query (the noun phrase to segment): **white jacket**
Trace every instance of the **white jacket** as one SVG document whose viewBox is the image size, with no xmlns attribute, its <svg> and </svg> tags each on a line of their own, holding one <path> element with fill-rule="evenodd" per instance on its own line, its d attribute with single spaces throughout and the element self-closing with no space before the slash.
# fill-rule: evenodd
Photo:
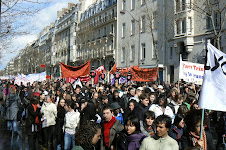
<svg viewBox="0 0 226 150">
<path fill-rule="evenodd" d="M 65 132 L 66 132 L 70 134 L 75 134 L 75 130 L 77 126 L 78 127 L 80 119 L 80 114 L 79 112 L 75 112 L 73 109 L 71 112 L 67 112 L 65 116 L 65 126 L 64 124 Z"/>
<path fill-rule="evenodd" d="M 152 104 L 149 109 L 149 110 L 154 112 L 155 114 L 156 119 L 158 116 L 163 115 L 161 114 L 167 115 L 172 118 L 174 115 L 173 111 L 172 110 L 169 106 L 166 106 L 165 111 L 164 113 L 162 109 L 163 108 L 160 108 L 162 107 L 157 104 Z"/>
<path fill-rule="evenodd" d="M 47 103 L 48 102 L 44 102 L 41 108 L 41 113 L 44 114 L 45 119 L 46 117 L 47 123 L 47 127 L 53 125 L 57 124 L 56 123 L 57 112 L 57 108 L 56 105 L 51 102 Z"/>
</svg>

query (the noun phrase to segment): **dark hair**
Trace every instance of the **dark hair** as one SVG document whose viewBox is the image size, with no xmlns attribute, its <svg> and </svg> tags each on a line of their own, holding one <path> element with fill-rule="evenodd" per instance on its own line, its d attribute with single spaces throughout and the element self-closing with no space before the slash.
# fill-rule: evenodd
<svg viewBox="0 0 226 150">
<path fill-rule="evenodd" d="M 159 104 L 159 100 L 162 99 L 164 100 L 164 105 L 165 109 L 167 105 L 167 100 L 165 95 L 164 94 L 160 94 L 159 98 L 158 96 L 157 104 Z"/>
<path fill-rule="evenodd" d="M 40 98 L 37 96 L 32 96 L 31 99 L 31 103 L 33 104 L 37 104 Z"/>
<path fill-rule="evenodd" d="M 140 132 L 140 125 L 139 118 L 137 116 L 133 115 L 129 116 L 125 121 L 125 126 L 126 126 L 128 121 L 130 121 L 132 125 L 134 125 L 136 128 L 135 132 Z"/>
<path fill-rule="evenodd" d="M 138 106 L 136 105 L 138 104 L 136 100 L 132 99 L 128 102 L 128 106 L 127 106 L 129 109 L 129 104 L 132 103 L 134 103 L 134 106 Z"/>
<path fill-rule="evenodd" d="M 79 127 L 78 132 L 76 132 L 75 137 L 75 145 L 89 145 L 87 146 L 92 147 L 92 140 L 96 133 L 97 133 L 98 129 L 102 129 L 101 128 L 100 124 L 90 121 L 87 121 L 87 122 L 83 124 L 83 125 Z"/>
<path fill-rule="evenodd" d="M 104 106 L 102 111 L 107 110 L 109 109 L 112 113 L 113 111 L 114 110 L 112 106 L 108 105 L 107 105 L 105 106 Z"/>
<path fill-rule="evenodd" d="M 181 114 L 186 115 L 189 110 L 187 106 L 184 104 L 183 104 L 179 106 L 177 114 Z"/>
<path fill-rule="evenodd" d="M 148 94 L 144 93 L 140 95 L 139 98 L 141 100 L 143 100 L 147 98 L 148 99 L 150 99 L 150 96 Z"/>
<path fill-rule="evenodd" d="M 180 114 L 177 114 L 175 117 L 174 121 L 174 125 L 177 126 L 181 121 L 182 120 L 185 118 L 184 115 Z"/>
<path fill-rule="evenodd" d="M 157 125 L 158 124 L 160 123 L 161 124 L 165 124 L 165 127 L 169 129 L 171 128 L 171 118 L 167 115 L 161 115 L 157 117 L 155 121 Z"/>
<path fill-rule="evenodd" d="M 147 110 L 147 111 L 144 112 L 143 122 L 146 122 L 146 119 L 149 118 L 155 119 L 155 113 L 152 111 Z"/>
<path fill-rule="evenodd" d="M 195 130 L 195 126 L 196 126 L 198 122 L 201 122 L 202 116 L 202 110 L 198 110 L 194 109 L 194 110 L 189 111 L 186 116 L 185 119 L 185 123 L 187 126 L 187 130 L 189 131 L 193 131 Z"/>
<path fill-rule="evenodd" d="M 75 107 L 75 103 L 74 102 L 70 100 L 66 100 L 65 104 L 68 106 L 70 106 L 73 110 Z"/>
</svg>

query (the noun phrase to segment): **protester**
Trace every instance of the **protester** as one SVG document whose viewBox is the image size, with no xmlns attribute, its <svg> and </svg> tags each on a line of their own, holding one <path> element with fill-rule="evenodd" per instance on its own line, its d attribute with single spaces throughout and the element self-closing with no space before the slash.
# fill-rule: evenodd
<svg viewBox="0 0 226 150">
<path fill-rule="evenodd" d="M 66 101 L 66 103 L 65 108 L 67 112 L 65 116 L 65 122 L 64 127 L 65 131 L 64 142 L 64 150 L 68 150 L 72 148 L 69 148 L 74 146 L 74 134 L 76 133 L 76 129 L 79 125 L 80 118 L 80 114 L 79 112 L 75 112 L 74 110 L 75 104 L 73 101 Z"/>
<path fill-rule="evenodd" d="M 153 137 L 155 135 L 156 131 L 156 125 L 154 123 L 155 117 L 155 113 L 152 111 L 147 110 L 144 114 L 143 118 L 144 119 L 140 121 L 140 124 L 141 132 L 147 136 L 149 136 Z"/>
<path fill-rule="evenodd" d="M 17 116 L 18 111 L 20 106 L 18 105 L 21 105 L 21 101 L 19 96 L 16 94 L 16 90 L 15 86 L 10 86 L 10 95 L 9 93 L 6 97 L 5 105 L 6 109 L 6 115 L 5 119 L 7 120 L 7 127 L 10 132 L 9 132 L 10 134 L 13 133 L 17 135 L 18 133 Z"/>
<path fill-rule="evenodd" d="M 96 122 L 88 121 L 82 126 L 80 126 L 76 134 L 75 135 L 75 145 L 73 149 L 71 150 L 96 150 L 96 148 L 95 148 L 98 142 L 101 138 L 101 128 L 100 124 L 94 123 Z"/>
<path fill-rule="evenodd" d="M 141 145 L 141 146 L 140 150 L 155 150 L 159 149 L 166 150 L 179 150 L 179 147 L 177 142 L 172 138 L 168 135 L 168 131 L 170 130 L 171 126 L 171 118 L 169 116 L 165 115 L 161 115 L 156 118 L 156 136 L 154 138 L 148 137 L 144 139 Z"/>
<path fill-rule="evenodd" d="M 138 117 L 133 115 L 134 116 L 129 116 L 125 122 L 124 130 L 120 133 L 119 137 L 117 137 L 117 144 L 116 149 L 123 150 L 136 150 L 140 148 L 140 144 L 145 137 L 145 136 L 140 130 L 140 123 Z"/>
<path fill-rule="evenodd" d="M 113 115 L 113 108 L 111 106 L 107 106 L 103 108 L 103 113 L 104 121 L 102 123 L 103 127 L 102 131 L 103 135 L 103 138 L 101 144 L 101 149 L 105 149 L 107 150 L 114 149 L 116 146 L 116 138 L 119 133 L 123 130 L 123 125 L 117 120 L 116 119 Z"/>
</svg>

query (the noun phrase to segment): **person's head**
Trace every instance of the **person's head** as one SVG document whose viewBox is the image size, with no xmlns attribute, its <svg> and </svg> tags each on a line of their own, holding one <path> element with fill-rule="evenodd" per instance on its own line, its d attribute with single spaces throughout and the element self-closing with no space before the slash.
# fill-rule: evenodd
<svg viewBox="0 0 226 150">
<path fill-rule="evenodd" d="M 43 91 L 40 95 L 40 99 L 44 100 L 45 99 L 45 95 Z"/>
<path fill-rule="evenodd" d="M 38 104 L 39 100 L 39 97 L 37 96 L 32 96 L 31 99 L 31 103 L 34 104 Z"/>
<path fill-rule="evenodd" d="M 70 112 L 70 111 L 74 110 L 75 104 L 74 102 L 70 100 L 71 101 L 67 100 L 65 104 L 65 110 Z"/>
<path fill-rule="evenodd" d="M 46 97 L 45 95 L 45 102 L 50 103 L 51 102 L 51 98 L 48 94 Z"/>
<path fill-rule="evenodd" d="M 186 114 L 189 110 L 187 106 L 185 105 L 180 105 L 178 109 L 178 110 L 177 114 L 181 114 L 186 115 Z"/>
<path fill-rule="evenodd" d="M 16 94 L 16 90 L 15 86 L 11 85 L 10 88 L 10 93 L 15 94 Z"/>
<path fill-rule="evenodd" d="M 102 96 L 102 103 L 104 104 L 108 104 L 108 97 L 106 96 Z"/>
<path fill-rule="evenodd" d="M 96 145 L 101 138 L 101 128 L 100 124 L 90 121 L 88 121 L 81 126 L 79 128 L 75 135 L 75 145 L 88 145 L 88 147 L 92 147 L 92 145 Z"/>
<path fill-rule="evenodd" d="M 162 85 L 158 85 L 158 91 L 161 93 L 163 90 L 163 86 Z"/>
<path fill-rule="evenodd" d="M 185 123 L 187 127 L 187 131 L 189 132 L 191 131 L 193 132 L 197 134 L 195 135 L 200 135 L 200 130 L 201 132 L 200 126 L 201 128 L 202 111 L 200 110 L 192 110 L 188 112 L 185 118 Z M 205 121 L 205 118 L 204 119 Z"/>
<path fill-rule="evenodd" d="M 108 122 L 112 119 L 113 115 L 113 110 L 112 106 L 108 105 L 104 107 L 103 110 L 103 116 L 105 121 Z"/>
<path fill-rule="evenodd" d="M 131 99 L 128 104 L 128 107 L 130 111 L 133 111 L 136 105 L 137 105 L 137 101 L 133 99 Z"/>
<path fill-rule="evenodd" d="M 79 105 L 82 111 L 83 110 L 85 109 L 83 108 L 86 108 L 88 104 L 88 101 L 86 99 L 82 98 L 80 101 L 80 105 Z"/>
<path fill-rule="evenodd" d="M 175 102 L 178 104 L 182 104 L 184 100 L 184 99 L 183 95 L 179 94 L 178 93 L 175 97 Z"/>
<path fill-rule="evenodd" d="M 136 95 L 139 97 L 143 92 L 143 87 L 138 87 L 136 90 Z"/>
<path fill-rule="evenodd" d="M 77 100 L 76 94 L 73 94 L 72 96 L 72 100 L 75 101 Z"/>
<path fill-rule="evenodd" d="M 79 86 L 77 86 L 75 90 L 76 94 L 80 94 L 81 90 L 81 87 Z"/>
<path fill-rule="evenodd" d="M 152 105 L 155 101 L 156 97 L 155 93 L 151 92 L 153 93 L 150 93 L 150 102 Z"/>
<path fill-rule="evenodd" d="M 174 101 L 176 94 L 177 96 L 178 91 L 174 88 L 172 89 L 171 89 L 169 94 L 172 100 L 173 99 Z"/>
<path fill-rule="evenodd" d="M 98 99 L 99 94 L 97 93 L 99 92 L 94 92 L 93 95 L 93 99 Z"/>
<path fill-rule="evenodd" d="M 64 99 L 60 99 L 59 104 L 57 104 L 61 107 L 64 107 L 65 105 L 65 100 Z"/>
<path fill-rule="evenodd" d="M 113 94 L 114 96 L 114 98 L 119 98 L 119 91 L 118 90 L 114 90 Z"/>
<path fill-rule="evenodd" d="M 58 97 L 59 96 L 61 95 L 61 91 L 59 90 L 58 89 L 56 93 Z"/>
<path fill-rule="evenodd" d="M 129 88 L 128 91 L 131 96 L 135 96 L 135 89 L 133 88 Z"/>
<path fill-rule="evenodd" d="M 196 109 L 196 110 L 200 109 L 198 103 L 199 102 L 195 102 L 192 106 L 191 110 L 192 109 Z"/>
<path fill-rule="evenodd" d="M 148 106 L 149 106 L 149 101 L 150 103 L 149 98 L 150 98 L 148 94 L 141 94 L 141 96 L 139 96 L 140 101 L 143 105 Z"/>
<path fill-rule="evenodd" d="M 158 105 L 162 107 L 166 107 L 167 103 L 167 99 L 166 99 L 165 95 L 160 95 L 158 98 Z"/>
<path fill-rule="evenodd" d="M 156 128 L 157 126 L 156 131 L 156 133 L 158 137 L 164 138 L 168 136 L 168 131 L 170 130 L 171 126 L 171 118 L 169 116 L 165 115 L 161 115 L 157 117 L 155 121 L 156 123 Z"/>
<path fill-rule="evenodd" d="M 121 106 L 117 103 L 119 102 L 114 102 L 110 104 L 112 105 L 110 106 L 112 106 L 114 111 L 114 115 L 117 116 L 119 114 Z"/>
<path fill-rule="evenodd" d="M 125 130 L 126 130 L 128 135 L 130 135 L 136 132 L 140 132 L 140 123 L 138 117 L 134 115 L 132 115 L 128 117 L 125 122 Z"/>
<path fill-rule="evenodd" d="M 155 113 L 152 111 L 147 110 L 144 114 L 143 121 L 147 126 L 151 126 L 153 123 L 155 119 Z"/>
<path fill-rule="evenodd" d="M 184 128 L 185 124 L 184 117 L 182 114 L 177 114 L 175 117 L 174 121 L 174 125 L 178 128 L 180 128 L 178 129 Z"/>
</svg>

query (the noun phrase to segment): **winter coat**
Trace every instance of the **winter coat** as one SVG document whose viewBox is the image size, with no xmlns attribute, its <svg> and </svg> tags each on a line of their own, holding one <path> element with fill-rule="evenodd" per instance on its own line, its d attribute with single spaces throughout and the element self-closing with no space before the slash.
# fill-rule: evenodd
<svg viewBox="0 0 226 150">
<path fill-rule="evenodd" d="M 161 114 L 167 115 L 172 118 L 174 115 L 173 111 L 172 110 L 169 106 L 166 106 L 165 111 L 164 113 L 162 109 L 163 108 L 160 108 L 162 107 L 157 104 L 152 104 L 154 105 L 150 105 L 152 106 L 148 109 L 151 111 L 155 112 L 155 116 L 156 118 L 161 115 L 163 115 Z"/>
<path fill-rule="evenodd" d="M 65 125 L 64 123 L 65 132 L 69 133 L 70 134 L 75 134 L 75 131 L 76 129 L 79 125 L 80 118 L 80 114 L 79 112 L 75 112 L 73 109 L 71 112 L 67 112 L 65 116 Z"/>
<path fill-rule="evenodd" d="M 119 136 L 116 141 L 117 143 L 116 149 L 119 150 L 138 150 L 140 147 L 142 141 L 145 137 L 146 136 L 142 133 L 138 133 L 130 135 L 127 135 L 125 130 L 123 130 L 121 134 Z"/>
<path fill-rule="evenodd" d="M 60 106 L 57 113 L 56 124 L 56 131 L 57 143 L 60 144 L 61 144 L 61 143 L 64 138 L 63 129 L 62 130 L 64 123 L 65 115 L 66 111 L 65 111 L 64 107 L 62 107 Z"/>
<path fill-rule="evenodd" d="M 37 118 L 37 115 L 40 120 L 41 116 L 40 108 L 37 108 L 36 113 L 34 109 L 34 108 L 31 103 L 29 105 L 28 103 L 27 111 L 28 113 L 26 121 L 26 127 L 31 128 L 32 124 L 35 124 L 36 116 Z"/>
<path fill-rule="evenodd" d="M 20 105 L 21 101 L 19 96 L 15 94 L 11 94 L 13 93 L 7 95 L 5 104 L 6 110 L 6 118 L 4 119 L 9 120 L 17 120 L 17 115 L 19 108 L 18 106 Z"/>
<path fill-rule="evenodd" d="M 177 141 L 179 145 L 179 149 L 182 149 L 182 144 L 181 146 L 182 139 L 181 138 L 184 132 L 184 129 L 182 128 L 180 129 L 175 126 L 175 125 L 173 125 L 168 134 L 170 134 L 168 135 Z"/>
<path fill-rule="evenodd" d="M 41 113 L 45 116 L 43 117 L 46 117 L 47 123 L 47 127 L 50 126 L 55 125 L 56 123 L 57 112 L 57 108 L 56 105 L 51 102 L 47 103 L 48 102 L 44 102 L 41 109 Z"/>
</svg>

